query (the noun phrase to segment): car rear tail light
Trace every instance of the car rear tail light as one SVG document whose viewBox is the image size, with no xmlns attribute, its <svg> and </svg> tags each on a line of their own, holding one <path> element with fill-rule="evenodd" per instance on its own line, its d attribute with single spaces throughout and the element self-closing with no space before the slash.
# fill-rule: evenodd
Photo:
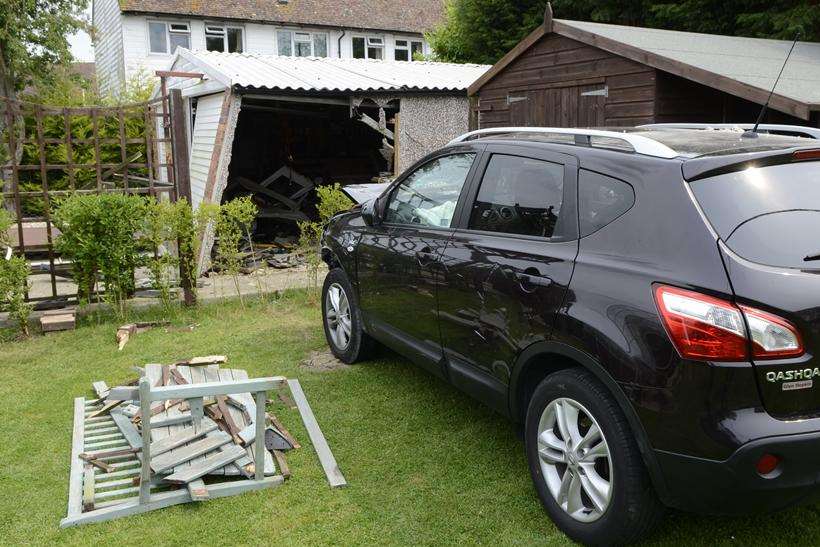
<svg viewBox="0 0 820 547">
<path fill-rule="evenodd" d="M 765 312 L 741 305 L 741 309 L 745 315 L 751 335 L 753 357 L 761 359 L 768 359 L 797 356 L 804 352 L 800 335 L 796 328 L 789 322 L 781 318 Z"/>
<path fill-rule="evenodd" d="M 660 285 L 655 288 L 656 303 L 667 332 L 681 356 L 688 359 L 719 361 L 740 361 L 749 359 L 749 339 L 746 323 L 751 334 L 752 355 L 759 359 L 771 359 L 800 355 L 804 352 L 799 333 L 788 321 L 768 313 L 746 306 L 739 307 L 729 301 L 674 287 Z"/>
</svg>

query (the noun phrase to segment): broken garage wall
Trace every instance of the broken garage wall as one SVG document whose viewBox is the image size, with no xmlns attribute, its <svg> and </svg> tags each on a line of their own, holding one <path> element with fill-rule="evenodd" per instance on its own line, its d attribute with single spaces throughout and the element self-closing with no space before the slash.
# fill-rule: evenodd
<svg viewBox="0 0 820 547">
<path fill-rule="evenodd" d="M 399 164 L 396 170 L 400 174 L 418 160 L 448 143 L 454 138 L 468 132 L 469 104 L 468 96 L 406 96 L 401 98 L 399 133 Z"/>
</svg>

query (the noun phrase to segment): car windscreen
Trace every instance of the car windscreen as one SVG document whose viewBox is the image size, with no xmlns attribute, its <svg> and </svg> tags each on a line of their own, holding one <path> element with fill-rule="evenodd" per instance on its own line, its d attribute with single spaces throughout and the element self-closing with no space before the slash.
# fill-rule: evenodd
<svg viewBox="0 0 820 547">
<path fill-rule="evenodd" d="M 690 182 L 694 194 L 709 221 L 719 236 L 733 252 L 746 259 L 760 264 L 783 267 L 807 269 L 820 269 L 820 181 L 820 162 L 805 162 L 748 169 Z"/>
</svg>

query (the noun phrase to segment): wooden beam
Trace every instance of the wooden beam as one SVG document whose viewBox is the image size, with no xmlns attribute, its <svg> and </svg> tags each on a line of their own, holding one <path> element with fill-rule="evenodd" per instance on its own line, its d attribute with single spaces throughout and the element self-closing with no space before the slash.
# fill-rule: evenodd
<svg viewBox="0 0 820 547">
<path fill-rule="evenodd" d="M 94 507 L 95 475 L 93 465 L 88 464 L 84 467 L 83 482 L 83 511 L 92 511 Z"/>
<path fill-rule="evenodd" d="M 331 487 L 340 487 L 348 484 L 342 474 L 326 440 L 319 426 L 298 380 L 287 380 L 298 408 L 304 424 Z"/>
<path fill-rule="evenodd" d="M 74 399 L 74 421 L 73 425 L 71 457 L 69 481 L 69 491 L 67 517 L 71 518 L 82 513 L 82 482 L 84 465 L 79 456 L 83 452 L 84 446 L 84 417 L 85 399 L 81 397 Z"/>
<path fill-rule="evenodd" d="M 204 438 L 188 445 L 165 453 L 159 456 L 153 456 L 151 463 L 151 467 L 155 473 L 163 473 L 176 466 L 213 451 L 225 444 L 232 442 L 231 436 L 220 431 L 215 431 Z"/>
<path fill-rule="evenodd" d="M 186 484 L 194 480 L 199 478 L 212 471 L 233 462 L 247 454 L 244 448 L 234 445 L 229 445 L 221 450 L 207 457 L 203 460 L 170 475 L 166 476 L 164 480 L 171 483 Z"/>
<path fill-rule="evenodd" d="M 204 78 L 204 74 L 200 73 L 177 71 L 157 70 L 155 73 L 157 77 L 163 78 L 189 78 L 200 79 Z"/>
</svg>

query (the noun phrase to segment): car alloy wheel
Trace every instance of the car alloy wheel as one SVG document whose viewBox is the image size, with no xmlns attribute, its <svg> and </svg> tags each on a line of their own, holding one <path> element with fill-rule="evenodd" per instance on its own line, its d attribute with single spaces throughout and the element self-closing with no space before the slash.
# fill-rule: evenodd
<svg viewBox="0 0 820 547">
<path fill-rule="evenodd" d="M 596 521 L 606 512 L 612 498 L 612 464 L 608 444 L 596 420 L 586 408 L 575 400 L 567 398 L 559 398 L 552 401 L 544 410 L 539 421 L 537 442 L 540 468 L 547 487 L 558 505 L 575 520 L 586 523 Z"/>
<path fill-rule="evenodd" d="M 332 341 L 336 348 L 343 351 L 347 348 L 350 343 L 352 329 L 350 305 L 349 300 L 343 287 L 339 283 L 334 283 L 327 289 L 326 300 L 326 307 L 325 318 Z"/>
</svg>

